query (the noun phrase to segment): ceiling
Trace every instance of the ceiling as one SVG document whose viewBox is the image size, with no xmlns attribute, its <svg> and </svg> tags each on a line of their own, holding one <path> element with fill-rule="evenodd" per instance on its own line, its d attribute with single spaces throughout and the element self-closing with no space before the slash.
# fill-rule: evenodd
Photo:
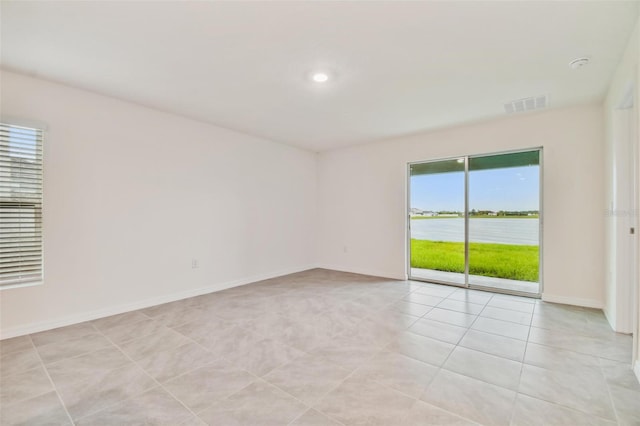
<svg viewBox="0 0 640 426">
<path fill-rule="evenodd" d="M 551 108 L 602 100 L 638 16 L 638 3 L 618 1 L 432 2 L 422 1 L 299 2 L 59 1 L 1 1 L 1 57 L 2 67 L 82 88 L 315 151 L 319 151 L 505 115 L 504 102 L 548 93 Z M 309 73 L 321 69 L 330 72 L 331 80 L 324 84 L 310 82 Z M 567 63 L 579 56 L 591 56 L 590 66 L 572 71 Z"/>
</svg>

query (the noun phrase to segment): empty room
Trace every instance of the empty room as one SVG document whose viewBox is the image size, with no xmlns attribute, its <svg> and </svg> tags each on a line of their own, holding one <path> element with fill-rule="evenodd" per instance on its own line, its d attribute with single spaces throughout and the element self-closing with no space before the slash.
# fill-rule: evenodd
<svg viewBox="0 0 640 426">
<path fill-rule="evenodd" d="M 640 425 L 639 291 L 640 133 L 640 1 L 34 1 L 0 0 L 0 425 L 253 425 L 257 426 L 382 425 Z"/>
</svg>

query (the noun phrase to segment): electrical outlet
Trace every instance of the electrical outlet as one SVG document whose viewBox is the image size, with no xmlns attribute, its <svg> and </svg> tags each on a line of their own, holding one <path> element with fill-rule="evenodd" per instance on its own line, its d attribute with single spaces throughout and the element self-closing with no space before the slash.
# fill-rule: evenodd
<svg viewBox="0 0 640 426">
<path fill-rule="evenodd" d="M 196 269 L 199 268 L 199 263 L 198 259 L 192 259 L 192 269 Z"/>
</svg>

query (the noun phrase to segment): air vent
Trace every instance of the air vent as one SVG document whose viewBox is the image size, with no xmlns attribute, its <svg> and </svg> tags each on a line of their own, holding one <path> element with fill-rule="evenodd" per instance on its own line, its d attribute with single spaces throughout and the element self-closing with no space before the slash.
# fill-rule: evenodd
<svg viewBox="0 0 640 426">
<path fill-rule="evenodd" d="M 504 105 L 506 113 L 510 114 L 523 112 L 546 108 L 548 105 L 548 97 L 549 96 L 545 95 L 540 96 L 525 98 L 509 102 Z"/>
</svg>

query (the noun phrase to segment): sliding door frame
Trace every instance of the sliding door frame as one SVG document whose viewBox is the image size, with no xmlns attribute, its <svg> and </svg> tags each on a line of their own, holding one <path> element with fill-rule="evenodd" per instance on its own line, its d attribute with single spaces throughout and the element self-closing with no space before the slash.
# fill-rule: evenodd
<svg viewBox="0 0 640 426">
<path fill-rule="evenodd" d="M 419 161 L 408 162 L 406 169 L 407 194 L 406 201 L 406 250 L 407 256 L 406 260 L 407 274 L 409 280 L 436 283 L 469 289 L 522 296 L 540 299 L 544 288 L 543 270 L 544 272 L 543 257 L 544 213 L 544 183 L 544 156 L 543 146 L 536 147 L 495 152 L 483 154 L 471 154 Z M 538 293 L 530 293 L 498 288 L 493 288 L 469 284 L 469 175 L 469 159 L 508 154 L 513 154 L 532 151 L 539 151 L 539 186 L 538 259 L 539 272 L 538 279 Z M 464 205 L 465 261 L 464 284 L 459 284 L 451 282 L 413 277 L 411 273 L 411 171 L 412 165 L 458 160 L 464 158 L 465 187 L 464 192 Z"/>
<path fill-rule="evenodd" d="M 467 218 L 468 184 L 467 180 L 468 160 L 468 156 L 454 156 L 431 160 L 411 162 L 407 163 L 406 174 L 407 189 L 405 222 L 406 236 L 406 251 L 407 255 L 406 260 L 407 274 L 408 280 L 427 282 L 452 286 L 462 288 L 469 288 L 468 283 L 468 264 L 467 260 L 468 254 L 468 239 L 466 222 Z M 465 159 L 464 171 L 465 175 L 465 192 L 464 197 L 465 219 L 465 261 L 464 284 L 462 284 L 434 279 L 429 280 L 411 277 L 411 217 L 410 213 L 411 205 L 411 166 L 418 164 L 435 163 L 435 162 L 459 160 L 461 158 Z"/>
</svg>

